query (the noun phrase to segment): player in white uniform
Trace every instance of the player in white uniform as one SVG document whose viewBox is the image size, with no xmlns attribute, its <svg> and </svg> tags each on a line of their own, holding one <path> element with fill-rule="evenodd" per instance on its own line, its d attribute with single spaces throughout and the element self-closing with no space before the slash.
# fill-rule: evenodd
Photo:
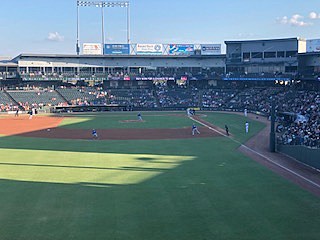
<svg viewBox="0 0 320 240">
<path fill-rule="evenodd" d="M 200 134 L 199 130 L 198 130 L 196 125 L 193 123 L 192 128 L 192 135 L 196 134 L 194 133 Z"/>
<path fill-rule="evenodd" d="M 190 117 L 191 117 L 191 109 L 189 108 L 187 108 L 187 116 Z"/>
<path fill-rule="evenodd" d="M 248 133 L 249 131 L 249 124 L 246 120 L 245 127 L 245 132 Z"/>
</svg>

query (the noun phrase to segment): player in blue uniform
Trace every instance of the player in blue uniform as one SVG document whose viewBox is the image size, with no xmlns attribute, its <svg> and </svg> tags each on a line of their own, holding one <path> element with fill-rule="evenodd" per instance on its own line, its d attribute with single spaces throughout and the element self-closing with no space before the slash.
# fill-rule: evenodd
<svg viewBox="0 0 320 240">
<path fill-rule="evenodd" d="M 29 113 L 29 119 L 32 119 L 33 115 L 33 110 L 31 108 L 28 113 Z"/>
<path fill-rule="evenodd" d="M 97 131 L 94 129 L 92 129 L 92 135 L 93 139 L 97 139 L 98 137 Z"/>
<path fill-rule="evenodd" d="M 192 128 L 192 135 L 196 134 L 194 133 L 200 134 L 200 133 L 196 125 L 193 123 Z"/>
<path fill-rule="evenodd" d="M 143 121 L 141 113 L 139 112 L 137 116 L 138 116 L 138 120 L 141 121 Z"/>
</svg>

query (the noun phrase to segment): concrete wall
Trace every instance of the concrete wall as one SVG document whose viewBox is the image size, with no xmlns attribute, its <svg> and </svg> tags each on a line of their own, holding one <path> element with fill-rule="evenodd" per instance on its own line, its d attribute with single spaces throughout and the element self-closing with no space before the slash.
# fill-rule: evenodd
<svg viewBox="0 0 320 240">
<path fill-rule="evenodd" d="M 313 167 L 320 170 L 320 149 L 312 149 L 304 146 L 284 145 L 278 145 L 277 148 L 278 151 L 290 156 L 303 163 Z"/>
</svg>

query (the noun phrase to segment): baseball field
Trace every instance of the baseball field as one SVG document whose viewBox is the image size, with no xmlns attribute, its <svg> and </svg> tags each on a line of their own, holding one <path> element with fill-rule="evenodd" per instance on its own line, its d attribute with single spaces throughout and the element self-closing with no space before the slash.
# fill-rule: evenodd
<svg viewBox="0 0 320 240">
<path fill-rule="evenodd" d="M 239 152 L 238 147 L 264 128 L 264 124 L 250 119 L 249 134 L 245 133 L 245 117 L 240 115 L 206 112 L 197 114 L 196 119 L 189 119 L 184 112 L 142 112 L 143 121 L 137 121 L 137 112 L 108 112 L 37 116 L 30 120 L 25 116 L 0 116 L 0 240 L 60 240 L 71 239 L 80 240 L 111 239 L 142 240 L 147 239 L 158 240 L 209 240 L 213 239 L 240 240 L 320 239 L 320 202 L 319 198 L 273 172 Z M 201 134 L 191 135 L 191 125 L 195 122 Z M 97 129 L 98 139 L 93 139 L 91 135 L 92 129 Z M 224 125 L 229 126 L 230 136 L 225 136 Z"/>
</svg>

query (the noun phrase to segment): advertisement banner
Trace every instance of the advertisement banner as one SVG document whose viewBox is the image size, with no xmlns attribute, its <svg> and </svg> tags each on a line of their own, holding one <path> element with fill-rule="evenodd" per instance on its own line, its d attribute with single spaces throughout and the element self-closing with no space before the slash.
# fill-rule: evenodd
<svg viewBox="0 0 320 240">
<path fill-rule="evenodd" d="M 201 47 L 201 55 L 217 55 L 221 54 L 221 44 L 202 44 Z"/>
<path fill-rule="evenodd" d="M 130 53 L 130 45 L 128 44 L 105 44 L 104 47 L 104 55 L 129 55 Z"/>
<path fill-rule="evenodd" d="M 193 55 L 194 53 L 194 45 L 192 44 L 170 44 L 169 47 L 169 55 Z"/>
<path fill-rule="evenodd" d="M 307 52 L 320 52 L 320 39 L 313 39 L 311 40 L 307 40 Z"/>
<path fill-rule="evenodd" d="M 163 53 L 163 45 L 161 44 L 137 44 L 136 47 L 136 54 L 139 55 L 162 55 Z"/>
<path fill-rule="evenodd" d="M 175 77 L 135 77 L 134 79 L 138 81 L 170 81 L 175 80 Z"/>
<path fill-rule="evenodd" d="M 84 43 L 83 46 L 83 54 L 86 55 L 102 55 L 102 49 L 101 44 L 97 43 Z"/>
</svg>

